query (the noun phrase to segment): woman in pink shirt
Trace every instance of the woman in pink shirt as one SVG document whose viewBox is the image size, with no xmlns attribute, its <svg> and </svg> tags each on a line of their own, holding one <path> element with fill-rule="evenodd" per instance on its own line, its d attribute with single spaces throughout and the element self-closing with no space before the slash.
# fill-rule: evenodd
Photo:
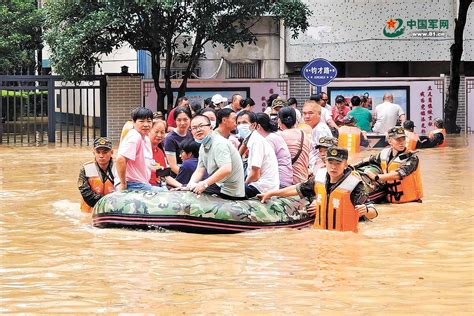
<svg viewBox="0 0 474 316">
<path fill-rule="evenodd" d="M 131 115 L 133 123 L 133 127 L 121 142 L 119 146 L 116 164 L 117 171 L 120 182 L 117 186 L 118 190 L 124 190 L 128 189 L 143 190 L 162 191 L 162 188 L 156 187 L 152 187 L 149 183 L 151 175 L 151 169 L 149 165 L 152 155 L 152 150 L 150 140 L 148 134 L 152 125 L 153 114 L 151 110 L 143 107 L 138 107 L 132 111 Z"/>
<path fill-rule="evenodd" d="M 278 113 L 278 125 L 281 130 L 277 133 L 283 138 L 289 149 L 291 155 L 293 170 L 293 184 L 297 184 L 306 181 L 308 178 L 310 139 L 303 130 L 294 127 L 297 121 L 295 108 L 289 107 L 283 107 Z"/>
</svg>

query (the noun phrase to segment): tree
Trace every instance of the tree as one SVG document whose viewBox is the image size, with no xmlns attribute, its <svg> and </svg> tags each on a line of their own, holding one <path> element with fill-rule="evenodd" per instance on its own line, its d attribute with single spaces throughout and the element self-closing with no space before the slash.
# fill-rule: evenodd
<svg viewBox="0 0 474 316">
<path fill-rule="evenodd" d="M 123 45 L 129 45 L 136 50 L 146 50 L 151 54 L 152 74 L 158 98 L 157 108 L 164 111 L 164 97 L 167 96 L 168 109 L 172 102 L 171 71 L 172 60 L 176 59 L 187 64 L 178 93 L 179 97 L 185 94 L 188 81 L 200 57 L 204 56 L 204 45 L 210 43 L 214 46 L 221 44 L 230 51 L 235 45 L 255 44 L 257 40 L 252 28 L 263 15 L 272 15 L 275 20 L 284 19 L 286 27 L 292 31 L 292 36 L 296 37 L 308 27 L 307 18 L 311 13 L 301 0 L 181 0 L 104 1 L 100 0 L 77 1 L 49 0 L 46 7 L 48 28 L 46 38 L 51 50 L 51 60 L 55 70 L 68 79 L 76 80 L 99 62 L 101 54 L 108 54 Z M 161 87 L 159 83 L 160 69 L 164 67 L 165 86 Z M 190 48 L 188 53 L 184 53 L 182 48 Z M 164 60 L 164 66 L 159 61 Z"/>
<path fill-rule="evenodd" d="M 5 74 L 34 72 L 36 64 L 35 57 L 35 53 L 39 52 L 42 48 L 41 29 L 43 21 L 43 17 L 41 12 L 38 8 L 37 1 L 33 0 L 11 0 L 0 2 L 0 36 L 0 73 Z"/>
<path fill-rule="evenodd" d="M 463 52 L 463 34 L 469 7 L 473 0 L 459 0 L 458 18 L 455 19 L 454 42 L 450 48 L 451 57 L 450 72 L 450 83 L 448 89 L 448 96 L 444 107 L 445 117 L 445 125 L 447 133 L 456 133 L 457 131 L 456 121 L 459 102 L 460 71 L 461 59 Z"/>
</svg>

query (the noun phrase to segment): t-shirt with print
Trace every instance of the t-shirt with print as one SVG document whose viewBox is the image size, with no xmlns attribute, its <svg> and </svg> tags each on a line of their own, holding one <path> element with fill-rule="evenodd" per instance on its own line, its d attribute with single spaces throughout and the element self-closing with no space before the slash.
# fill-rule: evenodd
<svg viewBox="0 0 474 316">
<path fill-rule="evenodd" d="M 189 129 L 185 135 L 181 135 L 176 132 L 176 130 L 171 131 L 166 137 L 164 141 L 164 149 L 166 154 L 169 155 L 174 155 L 176 156 L 177 164 L 180 165 L 182 164 L 182 160 L 180 157 L 180 150 L 179 146 L 182 141 L 186 139 L 193 139 L 193 137 Z"/>
<path fill-rule="evenodd" d="M 279 189 L 280 180 L 279 179 L 278 164 L 276 156 L 271 146 L 265 138 L 257 132 L 253 131 L 250 137 L 247 146 L 249 151 L 247 171 L 247 175 L 249 175 L 252 167 L 256 167 L 260 168 L 260 177 L 257 181 L 249 183 L 262 193 Z"/>
<path fill-rule="evenodd" d="M 131 129 L 119 145 L 118 154 L 119 155 L 127 158 L 126 171 L 126 181 L 142 183 L 148 183 L 151 176 L 151 170 L 147 163 L 146 155 L 152 152 L 150 140 L 147 136 L 144 137 L 134 129 Z"/>
</svg>

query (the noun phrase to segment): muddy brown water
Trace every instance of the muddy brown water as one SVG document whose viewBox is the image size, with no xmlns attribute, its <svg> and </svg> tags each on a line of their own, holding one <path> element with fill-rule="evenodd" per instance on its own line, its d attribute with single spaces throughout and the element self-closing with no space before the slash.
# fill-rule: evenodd
<svg viewBox="0 0 474 316">
<path fill-rule="evenodd" d="M 171 232 L 149 232 L 114 229 L 100 230 L 91 226 L 89 217 L 80 213 L 76 183 L 80 164 L 93 156 L 89 148 L 51 146 L 37 147 L 0 147 L 0 313 L 96 313 L 143 312 L 165 314 L 334 314 L 474 314 L 474 194 L 473 190 L 474 168 L 473 148 L 474 136 L 451 137 L 447 148 L 420 151 L 425 196 L 422 203 L 379 206 L 379 218 L 370 223 L 362 223 L 358 234 L 321 231 L 315 229 L 259 231 L 233 235 L 202 235 Z"/>
</svg>

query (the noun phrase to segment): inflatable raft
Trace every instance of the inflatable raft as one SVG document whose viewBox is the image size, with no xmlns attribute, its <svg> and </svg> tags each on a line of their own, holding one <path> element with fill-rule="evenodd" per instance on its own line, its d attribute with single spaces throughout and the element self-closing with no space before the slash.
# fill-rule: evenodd
<svg viewBox="0 0 474 316">
<path fill-rule="evenodd" d="M 185 191 L 179 191 L 154 193 L 146 191 L 132 191 L 115 192 L 105 196 L 95 205 L 92 217 L 93 225 L 100 228 L 121 227 L 136 229 L 165 229 L 199 233 L 235 233 L 258 229 L 293 228 L 301 228 L 311 225 L 314 220 L 314 213 L 308 212 L 306 208 L 306 200 L 294 198 L 273 198 L 263 205 L 258 199 L 243 200 L 239 201 L 225 200 L 219 197 L 204 194 L 200 195 Z"/>
<path fill-rule="evenodd" d="M 382 170 L 378 166 L 374 165 L 367 165 L 356 170 L 355 174 L 361 179 L 364 185 L 366 193 L 367 193 L 370 201 L 377 203 L 385 202 L 386 197 L 387 193 L 387 189 L 386 186 L 376 182 L 372 180 L 365 174 L 365 170 L 371 171 L 376 174 L 381 174 Z"/>
</svg>

